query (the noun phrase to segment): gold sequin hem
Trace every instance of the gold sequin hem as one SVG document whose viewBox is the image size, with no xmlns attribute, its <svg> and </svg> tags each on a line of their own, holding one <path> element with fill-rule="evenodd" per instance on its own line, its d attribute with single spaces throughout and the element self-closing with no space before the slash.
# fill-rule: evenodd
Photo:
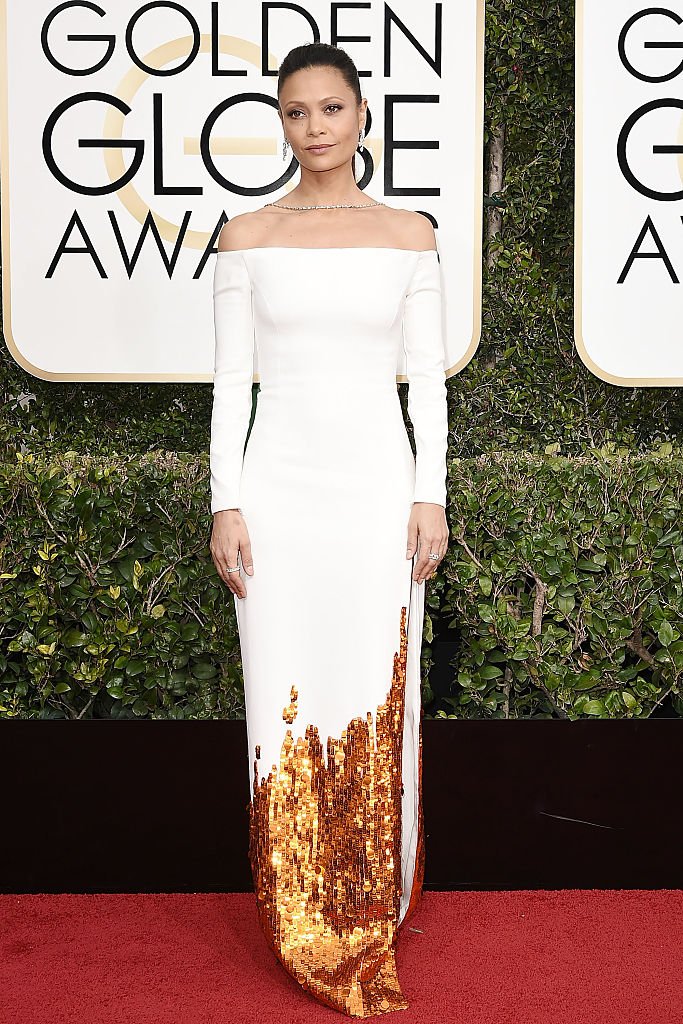
<svg viewBox="0 0 683 1024">
<path fill-rule="evenodd" d="M 309 724 L 295 740 L 292 729 L 287 728 L 278 764 L 258 783 L 259 747 L 254 762 L 253 798 L 249 805 L 250 823 L 249 852 L 260 923 L 270 947 L 291 975 L 320 1001 L 353 1017 L 364 1017 L 409 1007 L 400 987 L 396 971 L 395 946 L 401 897 L 402 757 L 407 653 L 406 606 L 401 609 L 399 650 L 395 652 L 392 682 L 384 703 L 377 707 L 374 722 L 371 711 L 350 721 L 338 740 L 328 736 L 326 761 L 317 728 Z M 402 924 L 415 908 L 422 888 L 424 855 L 421 790 L 422 743 L 420 714 L 418 837 L 415 870 L 408 909 Z M 283 718 L 290 726 L 297 717 L 297 689 L 292 685 L 289 704 L 283 710 Z"/>
</svg>

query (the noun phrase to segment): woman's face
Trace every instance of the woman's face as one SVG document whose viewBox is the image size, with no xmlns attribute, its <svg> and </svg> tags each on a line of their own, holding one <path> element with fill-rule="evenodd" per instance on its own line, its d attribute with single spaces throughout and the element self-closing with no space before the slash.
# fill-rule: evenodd
<svg viewBox="0 0 683 1024">
<path fill-rule="evenodd" d="M 279 98 L 284 135 L 289 140 L 294 155 L 301 165 L 311 170 L 325 170 L 349 163 L 358 145 L 359 132 L 365 121 L 366 98 L 358 108 L 354 94 L 338 71 L 328 66 L 303 69 L 289 76 L 282 87 Z M 315 145 L 329 147 L 317 150 L 309 148 Z"/>
</svg>

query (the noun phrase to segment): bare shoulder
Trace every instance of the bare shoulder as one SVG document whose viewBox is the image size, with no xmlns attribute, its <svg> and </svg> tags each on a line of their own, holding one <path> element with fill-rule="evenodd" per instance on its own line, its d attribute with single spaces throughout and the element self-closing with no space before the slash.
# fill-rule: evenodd
<svg viewBox="0 0 683 1024">
<path fill-rule="evenodd" d="M 260 210 L 249 211 L 233 216 L 221 229 L 218 239 L 218 250 L 223 251 L 245 249 L 259 245 L 264 235 L 265 219 L 266 215 Z"/>
<path fill-rule="evenodd" d="M 437 247 L 435 233 L 431 220 L 423 214 L 409 210 L 398 209 L 393 211 L 395 218 L 395 227 L 396 233 L 402 247 L 418 250 L 435 250 Z"/>
</svg>

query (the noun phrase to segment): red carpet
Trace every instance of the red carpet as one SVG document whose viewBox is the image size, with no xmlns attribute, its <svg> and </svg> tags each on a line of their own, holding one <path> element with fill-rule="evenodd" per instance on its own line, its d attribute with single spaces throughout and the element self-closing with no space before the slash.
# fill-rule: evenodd
<svg viewBox="0 0 683 1024">
<path fill-rule="evenodd" d="M 398 973 L 411 1008 L 376 1018 L 396 1021 L 473 1024 L 678 1024 L 683 1020 L 683 891 L 568 890 L 503 892 L 425 893 L 407 928 L 397 942 Z M 0 895 L 2 950 L 0 973 L 0 1021 L 12 1024 L 303 1024 L 351 1019 L 321 1005 L 292 981 L 268 948 L 257 924 L 253 894 L 67 895 Z"/>
</svg>

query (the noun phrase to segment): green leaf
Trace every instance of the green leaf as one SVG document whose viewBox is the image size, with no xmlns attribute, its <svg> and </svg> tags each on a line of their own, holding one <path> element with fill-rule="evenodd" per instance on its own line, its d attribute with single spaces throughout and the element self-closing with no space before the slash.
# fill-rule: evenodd
<svg viewBox="0 0 683 1024">
<path fill-rule="evenodd" d="M 592 716 L 604 717 L 606 713 L 604 703 L 600 700 L 594 699 L 586 702 L 582 708 L 583 712 Z"/>
<path fill-rule="evenodd" d="M 675 638 L 676 635 L 670 622 L 664 619 L 657 630 L 657 635 L 661 643 L 665 647 L 669 647 Z"/>
</svg>

